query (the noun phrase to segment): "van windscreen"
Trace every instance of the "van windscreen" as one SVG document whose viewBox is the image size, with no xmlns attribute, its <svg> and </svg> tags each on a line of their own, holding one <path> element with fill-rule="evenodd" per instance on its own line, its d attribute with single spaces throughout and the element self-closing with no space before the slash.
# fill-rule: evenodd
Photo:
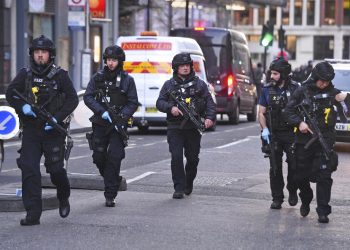
<svg viewBox="0 0 350 250">
<path fill-rule="evenodd" d="M 197 41 L 201 48 L 205 57 L 209 76 L 216 75 L 222 72 L 226 72 L 229 65 L 228 58 L 230 58 L 230 53 L 228 50 L 229 32 L 224 30 L 206 29 L 198 31 L 193 29 L 175 29 L 170 31 L 170 36 L 185 37 L 193 38 Z"/>
</svg>

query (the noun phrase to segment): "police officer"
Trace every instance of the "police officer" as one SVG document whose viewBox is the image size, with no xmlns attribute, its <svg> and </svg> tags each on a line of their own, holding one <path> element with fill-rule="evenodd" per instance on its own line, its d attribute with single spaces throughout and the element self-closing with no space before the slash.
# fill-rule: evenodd
<svg viewBox="0 0 350 250">
<path fill-rule="evenodd" d="M 41 117 L 32 110 L 31 106 L 16 96 L 15 89 L 28 99 L 31 102 L 41 107 L 50 113 L 53 117 L 53 121 L 65 128 L 69 126 L 70 115 L 78 104 L 78 97 L 68 73 L 54 64 L 55 54 L 55 47 L 52 41 L 43 35 L 34 39 L 29 49 L 30 63 L 30 67 L 21 69 L 8 88 L 6 94 L 7 100 L 12 107 L 14 107 L 20 118 L 23 127 L 22 138 L 22 146 L 20 150 L 20 156 L 17 160 L 18 167 L 22 170 L 22 179 L 23 201 L 27 213 L 26 217 L 19 222 L 22 226 L 40 224 L 40 218 L 42 211 L 41 186 L 40 160 L 43 153 L 45 157 L 45 164 L 46 170 L 50 175 L 52 183 L 57 187 L 57 197 L 59 201 L 59 213 L 62 218 L 67 217 L 70 211 L 69 197 L 70 195 L 70 186 L 66 171 L 64 167 L 63 159 L 65 146 L 65 136 L 61 134 L 51 126 Z"/>
<path fill-rule="evenodd" d="M 286 108 L 285 113 L 288 118 L 288 123 L 298 128 L 296 136 L 296 148 L 297 166 L 296 175 L 302 203 L 300 209 L 300 213 L 304 218 L 309 214 L 310 208 L 310 203 L 313 197 L 313 192 L 310 186 L 310 181 L 316 182 L 316 193 L 318 221 L 321 223 L 329 223 L 328 215 L 332 212 L 329 203 L 331 195 L 331 189 L 333 181 L 331 177 L 332 172 L 336 170 L 337 164 L 337 156 L 333 149 L 335 141 L 335 137 L 336 111 L 334 107 L 346 106 L 350 108 L 350 95 L 341 92 L 333 86 L 332 81 L 335 75 L 333 67 L 327 62 L 320 62 L 314 67 L 310 76 L 303 84 L 300 88 L 296 90 Z M 330 158 L 326 160 L 323 148 L 318 140 L 314 141 L 311 145 L 307 144 L 315 133 L 310 127 L 309 121 L 300 111 L 300 103 L 304 106 L 307 111 L 314 119 L 324 139 L 327 148 L 331 151 Z"/>
<path fill-rule="evenodd" d="M 293 174 L 295 170 L 295 165 L 293 168 L 293 149 L 294 135 L 293 128 L 287 124 L 285 120 L 282 117 L 282 111 L 285 107 L 291 95 L 297 88 L 299 84 L 291 80 L 290 76 L 291 70 L 291 65 L 282 57 L 274 60 L 270 65 L 267 74 L 268 82 L 262 90 L 262 94 L 259 100 L 259 107 L 258 118 L 262 131 L 261 135 L 263 140 L 263 145 L 268 145 L 272 151 L 273 149 L 275 154 L 274 160 L 271 156 L 272 154 L 270 151 L 270 172 L 269 170 L 271 192 L 273 201 L 270 207 L 272 209 L 280 209 L 284 199 L 284 195 L 283 190 L 284 186 L 284 182 L 282 170 L 282 165 L 283 152 L 286 152 L 288 166 L 287 187 L 289 193 L 289 197 L 288 201 L 291 206 L 295 206 L 298 202 L 297 191 L 297 186 L 293 179 Z M 274 137 L 270 137 L 272 133 Z"/>
<path fill-rule="evenodd" d="M 193 188 L 193 182 L 197 173 L 197 167 L 199 162 L 199 158 L 201 135 L 191 120 L 184 118 L 184 111 L 179 108 L 173 98 L 171 97 L 170 92 L 175 90 L 180 96 L 182 100 L 187 100 L 186 104 L 193 103 L 195 112 L 199 116 L 205 118 L 204 123 L 205 128 L 211 128 L 216 117 L 215 111 L 216 107 L 214 102 L 208 90 L 207 84 L 196 76 L 193 67 L 193 62 L 189 53 L 181 53 L 174 56 L 172 61 L 173 77 L 165 82 L 161 90 L 158 98 L 156 104 L 158 110 L 167 114 L 167 138 L 171 155 L 171 165 L 172 177 L 175 191 L 173 195 L 173 199 L 182 199 L 185 195 L 190 195 Z M 183 150 L 187 160 L 185 168 L 183 162 Z"/>
<path fill-rule="evenodd" d="M 121 162 L 125 157 L 125 138 L 123 138 L 121 129 L 126 129 L 128 120 L 136 110 L 138 106 L 138 100 L 136 88 L 134 80 L 127 72 L 123 71 L 123 63 L 125 60 L 125 52 L 118 46 L 114 45 L 106 48 L 103 54 L 104 68 L 96 73 L 91 79 L 84 95 L 84 103 L 92 110 L 94 114 L 91 118 L 93 133 L 92 137 L 93 153 L 93 161 L 96 165 L 104 179 L 105 189 L 104 195 L 106 200 L 105 205 L 108 207 L 115 207 L 115 201 L 122 178 L 119 176 L 120 172 Z M 113 124 L 112 115 L 115 114 L 121 119 L 120 130 Z M 112 111 L 107 108 L 112 106 Z"/>
</svg>

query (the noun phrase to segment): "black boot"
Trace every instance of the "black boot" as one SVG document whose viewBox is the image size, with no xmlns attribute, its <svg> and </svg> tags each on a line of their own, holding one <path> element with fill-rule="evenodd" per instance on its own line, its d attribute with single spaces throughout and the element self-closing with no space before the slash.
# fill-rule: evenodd
<svg viewBox="0 0 350 250">
<path fill-rule="evenodd" d="M 105 206 L 108 207 L 115 207 L 115 203 L 116 204 L 114 199 L 112 198 L 106 198 Z"/>
<path fill-rule="evenodd" d="M 321 223 L 329 223 L 329 217 L 328 219 L 327 215 L 319 215 L 318 222 Z"/>
<path fill-rule="evenodd" d="M 70 211 L 70 206 L 69 201 L 70 200 L 66 199 L 59 202 L 59 213 L 62 218 L 65 218 L 69 215 Z"/>
<path fill-rule="evenodd" d="M 300 213 L 302 217 L 306 217 L 309 213 L 310 212 L 310 208 L 309 204 L 304 204 L 303 202 L 300 207 Z"/>
<path fill-rule="evenodd" d="M 40 220 L 38 219 L 34 219 L 27 217 L 25 218 L 20 220 L 20 225 L 23 226 L 27 226 L 38 225 L 40 224 Z"/>
<path fill-rule="evenodd" d="M 182 191 L 175 191 L 173 195 L 173 199 L 183 199 L 184 197 L 184 192 Z"/>
<path fill-rule="evenodd" d="M 193 181 L 190 181 L 186 183 L 186 186 L 184 192 L 186 195 L 190 195 L 192 193 L 193 189 Z"/>
<path fill-rule="evenodd" d="M 282 202 L 280 201 L 273 201 L 270 207 L 272 209 L 281 209 Z"/>
<path fill-rule="evenodd" d="M 290 206 L 295 206 L 298 202 L 298 198 L 296 190 L 295 192 L 289 192 L 289 195 L 288 202 Z"/>
</svg>

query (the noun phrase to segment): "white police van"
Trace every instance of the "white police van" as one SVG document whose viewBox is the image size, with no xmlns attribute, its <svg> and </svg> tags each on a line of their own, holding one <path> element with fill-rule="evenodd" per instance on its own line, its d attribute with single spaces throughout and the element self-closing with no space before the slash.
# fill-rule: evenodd
<svg viewBox="0 0 350 250">
<path fill-rule="evenodd" d="M 205 61 L 202 50 L 198 44 L 194 39 L 179 37 L 172 37 L 158 36 L 154 33 L 147 32 L 137 36 L 122 36 L 118 38 L 117 43 L 124 51 L 126 55 L 126 60 L 124 63 L 124 70 L 128 72 L 135 80 L 139 102 L 139 106 L 137 110 L 134 114 L 134 124 L 141 130 L 146 130 L 151 126 L 162 126 L 166 125 L 166 114 L 158 111 L 156 107 L 156 102 L 160 91 L 165 81 L 171 78 L 173 73 L 171 63 L 174 56 L 179 53 L 185 52 L 190 54 L 194 64 L 195 74 L 208 83 L 205 66 Z"/>
</svg>

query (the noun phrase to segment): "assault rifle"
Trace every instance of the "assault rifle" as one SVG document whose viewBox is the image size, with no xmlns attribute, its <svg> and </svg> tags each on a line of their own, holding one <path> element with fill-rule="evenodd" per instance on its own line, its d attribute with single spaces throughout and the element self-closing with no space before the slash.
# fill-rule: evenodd
<svg viewBox="0 0 350 250">
<path fill-rule="evenodd" d="M 45 110 L 45 108 L 33 103 L 23 96 L 20 92 L 15 89 L 13 89 L 13 91 L 16 95 L 18 97 L 26 103 L 30 105 L 34 113 L 37 115 L 49 125 L 51 126 L 67 138 L 67 140 L 65 148 L 64 158 L 67 162 L 69 158 L 71 150 L 73 146 L 73 141 L 71 137 L 68 133 L 67 130 L 60 125 L 56 122 L 55 121 L 53 117 L 49 112 Z"/>
<path fill-rule="evenodd" d="M 321 146 L 327 161 L 330 159 L 332 152 L 327 145 L 325 140 L 318 126 L 316 121 L 310 114 L 305 107 L 303 103 L 302 103 L 297 106 L 304 117 L 305 117 L 308 124 L 313 132 L 312 137 L 306 144 L 303 148 L 308 149 L 314 142 L 318 140 Z"/>
<path fill-rule="evenodd" d="M 121 116 L 120 109 L 117 109 L 117 107 L 110 105 L 109 102 L 104 94 L 102 90 L 97 90 L 97 93 L 99 93 L 107 107 L 107 110 L 111 118 L 113 126 L 120 135 L 122 139 L 123 143 L 125 147 L 128 146 L 128 142 L 129 136 L 126 131 L 125 126 L 126 128 L 127 124 L 125 124 L 125 119 Z"/>
<path fill-rule="evenodd" d="M 274 132 L 273 131 L 272 124 L 271 107 L 267 112 L 268 117 L 267 121 L 268 123 L 268 127 L 270 131 L 270 137 L 269 142 L 266 146 L 269 148 L 265 151 L 268 151 L 263 153 L 267 153 L 265 157 L 268 157 L 270 160 L 270 164 L 272 168 L 273 172 L 273 173 L 276 177 L 277 170 L 276 159 L 275 149 L 276 145 Z"/>
<path fill-rule="evenodd" d="M 180 109 L 183 113 L 185 120 L 187 120 L 189 119 L 195 126 L 200 134 L 202 135 L 205 130 L 205 128 L 204 124 L 199 117 L 198 119 L 197 117 L 198 115 L 194 109 L 194 108 L 190 103 L 190 106 L 187 105 L 182 99 L 181 95 L 175 90 L 171 90 L 173 91 L 169 91 L 170 96 L 176 103 L 179 107 Z"/>
</svg>

